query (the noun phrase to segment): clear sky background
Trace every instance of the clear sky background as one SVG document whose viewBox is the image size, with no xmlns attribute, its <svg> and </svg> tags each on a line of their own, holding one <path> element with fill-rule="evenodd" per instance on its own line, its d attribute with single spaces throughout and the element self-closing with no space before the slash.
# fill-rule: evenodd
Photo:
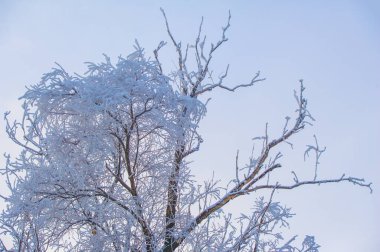
<svg viewBox="0 0 380 252">
<path fill-rule="evenodd" d="M 345 174 L 365 178 L 373 183 L 373 195 L 367 189 L 347 184 L 305 187 L 290 191 L 276 193 L 275 199 L 291 207 L 296 215 L 290 222 L 291 230 L 284 230 L 287 236 L 313 234 L 324 252 L 344 251 L 349 252 L 361 251 L 376 252 L 380 247 L 380 186 L 380 147 L 380 2 L 375 0 L 297 1 L 99 1 L 82 0 L 54 1 L 14 1 L 0 0 L 0 111 L 11 110 L 15 118 L 20 117 L 20 103 L 17 99 L 25 92 L 25 87 L 39 81 L 40 77 L 58 62 L 69 72 L 84 73 L 84 61 L 100 61 L 104 52 L 116 61 L 118 54 L 126 55 L 131 52 L 135 37 L 150 55 L 159 42 L 168 39 L 159 7 L 165 8 L 174 36 L 185 43 L 194 41 L 201 17 L 205 17 L 204 30 L 210 40 L 216 41 L 231 9 L 232 17 L 228 43 L 215 55 L 213 69 L 219 74 L 229 62 L 231 71 L 226 84 L 232 85 L 247 82 L 258 69 L 268 80 L 254 87 L 233 93 L 215 92 L 208 109 L 208 114 L 201 125 L 201 132 L 205 141 L 199 153 L 194 158 L 194 172 L 200 180 L 211 175 L 214 170 L 217 178 L 224 179 L 233 175 L 236 150 L 240 150 L 242 164 L 246 160 L 252 145 L 252 138 L 262 134 L 268 121 L 270 136 L 274 137 L 280 134 L 286 114 L 294 117 L 295 104 L 292 89 L 298 89 L 298 79 L 303 78 L 311 113 L 317 120 L 314 125 L 301 133 L 294 139 L 295 149 L 284 148 L 283 169 L 289 169 L 280 176 L 285 181 L 290 181 L 289 171 L 296 170 L 304 179 L 313 179 L 313 161 L 302 162 L 306 144 L 313 142 L 313 134 L 317 134 L 320 144 L 328 147 L 321 159 L 319 178 L 334 178 Z M 5 134 L 5 124 L 0 121 L 0 152 L 18 153 Z M 176 60 L 173 47 L 167 46 L 161 54 L 166 72 L 174 67 Z M 249 208 L 256 196 L 249 196 L 230 209 L 235 212 Z"/>
</svg>

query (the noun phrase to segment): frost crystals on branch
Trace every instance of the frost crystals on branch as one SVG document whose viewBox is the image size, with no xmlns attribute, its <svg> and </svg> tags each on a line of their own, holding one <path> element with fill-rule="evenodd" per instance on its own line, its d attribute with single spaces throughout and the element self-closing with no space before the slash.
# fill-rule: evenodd
<svg viewBox="0 0 380 252">
<path fill-rule="evenodd" d="M 210 69 L 216 51 L 226 44 L 231 15 L 222 31 L 220 40 L 207 46 L 206 37 L 202 37 L 202 21 L 194 44 L 184 47 L 173 36 L 164 11 L 162 10 L 168 35 L 177 53 L 178 68 L 166 74 L 160 60 L 159 52 L 166 43 L 162 41 L 154 51 L 154 59 L 145 58 L 143 49 L 136 42 L 135 51 L 125 58 L 120 57 L 115 65 L 106 55 L 103 64 L 88 63 L 88 71 L 82 76 L 69 74 L 59 65 L 50 72 L 44 75 L 39 83 L 30 87 L 22 97 L 24 114 L 20 121 L 10 122 L 9 113 L 5 113 L 6 131 L 10 139 L 23 149 L 17 159 L 6 155 L 7 163 L 1 171 L 5 178 L 10 194 L 1 196 L 8 206 L 0 216 L 1 238 L 8 237 L 0 242 L 1 250 L 15 251 L 164 251 L 317 251 L 319 247 L 311 236 L 307 236 L 299 250 L 292 245 L 295 238 L 284 243 L 279 227 L 288 226 L 288 221 L 293 215 L 289 209 L 274 201 L 274 191 L 284 189 L 291 189 L 308 184 L 319 184 L 345 181 L 371 188 L 362 179 L 344 176 L 334 179 L 317 179 L 317 167 L 322 150 L 316 140 L 316 146 L 308 146 L 307 153 L 315 151 L 317 157 L 314 178 L 310 180 L 300 180 L 295 176 L 293 184 L 285 184 L 280 181 L 272 181 L 269 175 L 283 168 L 279 162 L 283 155 L 278 150 L 313 120 L 308 110 L 302 80 L 299 91 L 295 95 L 298 105 L 296 118 L 292 122 L 288 116 L 283 131 L 279 137 L 271 139 L 266 131 L 264 137 L 259 138 L 262 142 L 262 149 L 257 156 L 253 152 L 246 167 L 239 167 L 239 156 L 236 157 L 235 177 L 221 184 L 213 178 L 200 184 L 193 179 L 190 167 L 191 155 L 199 151 L 203 140 L 198 131 L 199 123 L 206 113 L 206 104 L 199 97 L 216 89 L 231 91 L 249 87 L 264 80 L 258 71 L 248 83 L 231 86 L 225 84 L 229 67 L 215 80 Z M 255 196 L 264 189 L 270 189 L 271 193 L 268 201 L 262 197 L 258 197 L 250 213 L 242 213 L 240 217 L 223 211 L 225 206 L 234 203 L 237 198 Z M 189 68 L 188 58 L 192 53 L 196 64 L 194 71 Z M 5 240 L 13 240 L 13 245 L 6 245 Z"/>
</svg>

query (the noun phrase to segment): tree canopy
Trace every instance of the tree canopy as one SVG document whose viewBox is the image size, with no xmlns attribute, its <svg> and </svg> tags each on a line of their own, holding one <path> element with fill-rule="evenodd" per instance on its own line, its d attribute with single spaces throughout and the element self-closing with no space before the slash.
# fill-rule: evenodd
<svg viewBox="0 0 380 252">
<path fill-rule="evenodd" d="M 50 72 L 44 75 L 38 84 L 30 86 L 22 97 L 24 114 L 20 121 L 10 122 L 6 113 L 7 131 L 9 138 L 23 149 L 17 158 L 7 157 L 7 165 L 2 171 L 6 176 L 10 195 L 2 196 L 8 205 L 0 218 L 0 227 L 3 234 L 13 239 L 13 248 L 22 251 L 72 250 L 77 251 L 247 251 L 319 251 L 313 236 L 307 236 L 299 249 L 293 246 L 294 238 L 284 243 L 279 227 L 288 225 L 287 219 L 293 216 L 290 209 L 273 200 L 274 190 L 286 190 L 309 184 L 335 183 L 344 181 L 371 188 L 364 180 L 345 176 L 333 179 L 318 179 L 317 174 L 318 159 L 325 149 L 320 148 L 315 137 L 315 145 L 308 146 L 307 152 L 314 151 L 317 156 L 315 170 L 310 180 L 300 180 L 294 173 L 294 183 L 288 184 L 272 180 L 269 175 L 282 168 L 280 162 L 282 155 L 278 149 L 314 120 L 307 107 L 302 79 L 299 91 L 294 93 L 297 103 L 296 115 L 293 120 L 287 116 L 283 130 L 277 138 L 269 138 L 267 133 L 256 139 L 262 143 L 262 149 L 250 157 L 248 165 L 234 167 L 236 176 L 223 184 L 211 179 L 200 183 L 192 177 L 190 158 L 193 153 L 200 151 L 202 140 L 198 130 L 200 121 L 206 116 L 207 99 L 200 99 L 205 94 L 212 94 L 213 90 L 220 89 L 232 92 L 238 89 L 248 88 L 264 80 L 258 71 L 248 83 L 231 86 L 223 84 L 229 69 L 215 79 L 210 69 L 214 54 L 227 40 L 226 33 L 230 26 L 230 16 L 219 41 L 207 45 L 206 37 L 202 38 L 202 22 L 194 44 L 184 47 L 174 38 L 163 10 L 168 37 L 178 55 L 178 64 L 175 70 L 165 73 L 160 62 L 159 50 L 167 43 L 160 42 L 150 58 L 146 56 L 143 48 L 136 42 L 135 51 L 126 57 L 119 57 L 115 65 L 106 54 L 104 62 L 97 64 L 88 62 L 88 71 L 83 75 L 70 75 L 59 65 Z M 250 213 L 243 213 L 238 218 L 224 211 L 224 206 L 235 203 L 235 199 L 266 190 L 270 192 L 268 198 L 258 197 Z M 188 64 L 191 53 L 195 61 Z"/>
</svg>

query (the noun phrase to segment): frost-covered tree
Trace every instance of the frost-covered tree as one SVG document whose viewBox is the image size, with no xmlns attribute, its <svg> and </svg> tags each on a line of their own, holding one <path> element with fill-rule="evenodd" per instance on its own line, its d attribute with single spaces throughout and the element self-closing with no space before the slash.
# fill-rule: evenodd
<svg viewBox="0 0 380 252">
<path fill-rule="evenodd" d="M 300 81 L 300 91 L 295 93 L 297 104 L 296 116 L 293 120 L 287 117 L 283 130 L 277 138 L 270 138 L 267 133 L 256 140 L 263 142 L 261 150 L 252 154 L 243 168 L 236 161 L 235 176 L 228 181 L 218 183 L 211 179 L 198 184 L 192 175 L 190 163 L 192 154 L 199 151 L 202 140 L 198 130 L 199 123 L 206 114 L 207 99 L 216 88 L 232 92 L 238 89 L 248 88 L 263 80 L 258 72 L 249 83 L 230 86 L 223 84 L 229 70 L 214 79 L 210 68 L 214 54 L 227 40 L 226 33 L 230 26 L 230 16 L 219 41 L 206 46 L 206 38 L 201 38 L 202 22 L 194 44 L 183 47 L 172 34 L 163 10 L 167 31 L 178 57 L 178 67 L 173 71 L 165 73 L 160 62 L 159 51 L 167 43 L 161 42 L 150 59 L 146 57 L 142 48 L 136 42 L 135 51 L 115 64 L 105 55 L 105 62 L 98 64 L 88 63 L 88 71 L 82 76 L 69 74 L 59 65 L 50 72 L 44 75 L 39 83 L 30 87 L 22 97 L 24 114 L 20 121 L 10 122 L 6 113 L 6 131 L 10 139 L 23 149 L 17 158 L 7 157 L 6 167 L 2 169 L 10 193 L 2 196 L 7 205 L 0 217 L 1 235 L 13 241 L 12 250 L 1 242 L 2 250 L 15 251 L 253 251 L 318 251 L 318 246 L 312 236 L 307 236 L 299 248 L 293 247 L 294 238 L 283 242 L 279 227 L 288 225 L 287 220 L 293 215 L 288 208 L 273 200 L 275 190 L 291 189 L 308 184 L 332 183 L 344 181 L 371 188 L 363 179 L 343 176 L 335 179 L 318 179 L 316 167 L 309 180 L 299 180 L 295 173 L 293 183 L 287 184 L 269 177 L 282 167 L 280 148 L 313 120 L 308 110 L 302 81 Z M 235 216 L 223 210 L 227 204 L 234 204 L 236 198 L 246 197 L 265 191 L 268 198 L 257 198 L 251 212 Z M 318 160 L 323 151 L 316 140 L 315 145 L 308 146 L 307 152 L 314 151 Z M 189 64 L 190 57 L 195 60 Z"/>
</svg>

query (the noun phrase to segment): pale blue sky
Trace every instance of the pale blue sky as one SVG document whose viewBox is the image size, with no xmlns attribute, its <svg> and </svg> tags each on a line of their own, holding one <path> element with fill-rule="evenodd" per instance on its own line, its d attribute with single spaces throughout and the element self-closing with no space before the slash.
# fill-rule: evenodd
<svg viewBox="0 0 380 252">
<path fill-rule="evenodd" d="M 106 53 L 115 59 L 117 55 L 131 52 L 135 37 L 149 54 L 161 40 L 168 40 L 159 7 L 165 8 L 174 35 L 180 40 L 193 42 L 201 16 L 205 17 L 205 32 L 210 39 L 217 39 L 228 15 L 228 9 L 232 14 L 231 28 L 228 33 L 229 41 L 215 56 L 214 68 L 217 73 L 222 71 L 227 63 L 231 65 L 228 83 L 234 84 L 248 81 L 257 70 L 261 70 L 267 81 L 251 89 L 234 93 L 216 92 L 211 102 L 201 130 L 205 142 L 194 160 L 194 172 L 199 176 L 209 176 L 213 169 L 221 179 L 233 174 L 235 151 L 240 149 L 242 162 L 251 148 L 251 138 L 262 134 L 267 121 L 272 137 L 281 130 L 284 116 L 293 115 L 294 108 L 293 89 L 298 88 L 298 79 L 304 78 L 311 112 L 317 120 L 314 127 L 307 129 L 294 139 L 295 151 L 285 150 L 284 165 L 308 178 L 313 176 L 312 163 L 303 163 L 303 152 L 305 145 L 313 140 L 313 134 L 317 134 L 320 144 L 327 146 L 327 153 L 322 157 L 319 176 L 324 177 L 338 177 L 343 173 L 364 178 L 373 182 L 374 194 L 369 194 L 368 190 L 345 184 L 300 188 L 291 192 L 276 193 L 276 200 L 280 200 L 293 208 L 297 215 L 291 220 L 289 234 L 314 234 L 322 247 L 321 251 L 377 251 L 380 246 L 380 216 L 379 170 L 380 162 L 379 148 L 380 132 L 380 2 L 363 0 L 351 1 L 199 1 L 95 1 L 86 0 L 68 1 L 12 1 L 2 0 L 0 4 L 0 111 L 12 110 L 16 116 L 20 111 L 17 99 L 25 90 L 25 86 L 38 82 L 40 77 L 58 61 L 67 71 L 83 73 L 85 61 L 98 61 L 102 59 L 102 53 Z M 161 52 L 166 70 L 172 68 L 176 61 L 173 48 L 169 46 Z M 4 135 L 4 121 L 0 122 L 0 152 L 16 152 Z M 248 208 L 253 201 L 252 197 L 238 203 L 238 209 Z"/>
</svg>

